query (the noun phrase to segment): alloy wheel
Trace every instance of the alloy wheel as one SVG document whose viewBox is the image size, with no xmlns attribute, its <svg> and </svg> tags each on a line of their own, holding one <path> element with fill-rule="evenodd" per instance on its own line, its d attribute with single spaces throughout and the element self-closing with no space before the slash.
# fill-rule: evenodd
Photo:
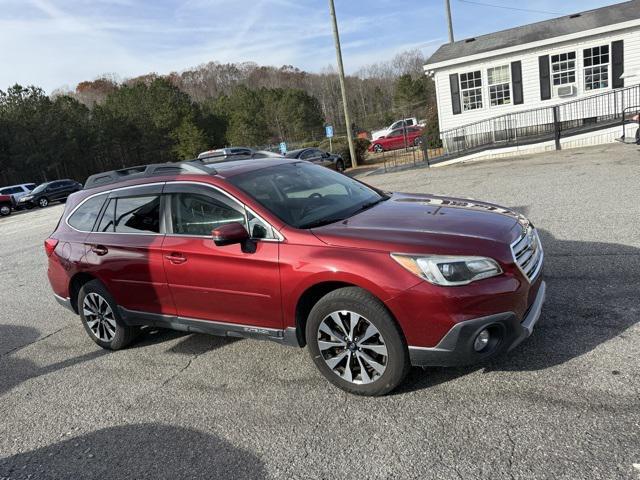
<svg viewBox="0 0 640 480">
<path fill-rule="evenodd" d="M 39 200 L 39 205 L 42 207 L 46 207 L 48 204 L 48 200 L 45 198 L 43 198 Z"/>
<path fill-rule="evenodd" d="M 383 152 L 383 147 L 381 145 L 377 144 L 375 145 L 374 146 L 374 150 L 376 153 L 380 153 Z"/>
<path fill-rule="evenodd" d="M 4 205 L 0 207 L 0 215 L 5 216 L 10 214 L 11 212 L 11 208 L 9 207 L 10 206 Z"/>
<path fill-rule="evenodd" d="M 95 337 L 100 340 L 106 342 L 110 342 L 115 337 L 116 331 L 116 320 L 112 309 L 108 303 L 101 295 L 92 292 L 87 294 L 83 302 L 83 312 L 87 325 Z"/>
<path fill-rule="evenodd" d="M 317 338 L 317 345 L 325 362 L 332 372 L 347 382 L 358 384 L 369 384 L 379 379 L 385 372 L 388 360 L 387 346 L 379 330 L 369 321 L 364 317 L 352 311 L 336 311 L 325 317 L 318 327 Z"/>
</svg>

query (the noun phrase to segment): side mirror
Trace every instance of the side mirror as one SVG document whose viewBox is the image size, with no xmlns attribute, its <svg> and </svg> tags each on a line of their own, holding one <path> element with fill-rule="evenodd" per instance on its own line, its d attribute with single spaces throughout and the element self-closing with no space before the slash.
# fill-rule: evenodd
<svg viewBox="0 0 640 480">
<path fill-rule="evenodd" d="M 244 243 L 250 239 L 249 234 L 246 229 L 241 223 L 235 222 L 231 222 L 216 228 L 212 232 L 212 236 L 214 243 L 218 246 L 225 246 L 235 244 L 240 244 Z"/>
</svg>

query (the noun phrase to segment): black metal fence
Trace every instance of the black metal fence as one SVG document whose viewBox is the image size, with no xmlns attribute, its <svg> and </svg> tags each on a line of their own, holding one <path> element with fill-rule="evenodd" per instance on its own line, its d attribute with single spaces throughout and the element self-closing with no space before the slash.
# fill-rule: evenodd
<svg viewBox="0 0 640 480">
<path fill-rule="evenodd" d="M 553 106 L 545 107 L 502 115 L 441 132 L 441 137 L 444 149 L 442 156 L 432 161 L 440 161 L 496 148 L 537 143 L 547 141 L 555 141 L 558 150 L 561 138 L 615 126 L 630 120 L 624 116 L 628 106 L 640 104 L 640 85 L 629 87 L 593 95 Z"/>
</svg>

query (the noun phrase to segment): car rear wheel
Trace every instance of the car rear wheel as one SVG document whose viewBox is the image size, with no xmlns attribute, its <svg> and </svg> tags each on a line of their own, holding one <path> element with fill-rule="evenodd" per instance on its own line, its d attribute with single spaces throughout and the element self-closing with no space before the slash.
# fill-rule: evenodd
<svg viewBox="0 0 640 480">
<path fill-rule="evenodd" d="M 0 216 L 7 216 L 11 214 L 11 206 L 6 204 L 2 204 L 4 205 L 0 205 Z"/>
<path fill-rule="evenodd" d="M 636 144 L 639 145 L 640 145 L 640 126 L 636 131 Z"/>
<path fill-rule="evenodd" d="M 370 396 L 379 396 L 390 392 L 402 382 L 410 367 L 407 347 L 398 325 L 381 302 L 366 291 L 356 287 L 347 287 L 330 292 L 316 304 L 310 313 L 306 327 L 306 338 L 313 361 L 321 372 L 330 382 L 344 390 L 354 394 Z"/>
<path fill-rule="evenodd" d="M 414 146 L 418 146 L 422 145 L 423 141 L 424 140 L 420 137 L 416 137 L 414 141 Z"/>
<path fill-rule="evenodd" d="M 78 309 L 85 330 L 94 342 L 103 348 L 113 350 L 119 350 L 130 344 L 135 338 L 138 332 L 138 328 L 126 326 L 119 314 L 116 302 L 101 282 L 96 279 L 87 283 L 81 288 L 78 298 Z"/>
<path fill-rule="evenodd" d="M 38 204 L 40 208 L 44 208 L 48 206 L 49 202 L 49 200 L 45 197 L 43 197 L 38 200 Z"/>
<path fill-rule="evenodd" d="M 374 152 L 379 153 L 383 152 L 384 150 L 381 144 L 375 144 L 373 148 Z"/>
<path fill-rule="evenodd" d="M 336 170 L 339 172 L 344 172 L 345 168 L 345 166 L 343 160 L 339 159 L 336 162 Z"/>
</svg>

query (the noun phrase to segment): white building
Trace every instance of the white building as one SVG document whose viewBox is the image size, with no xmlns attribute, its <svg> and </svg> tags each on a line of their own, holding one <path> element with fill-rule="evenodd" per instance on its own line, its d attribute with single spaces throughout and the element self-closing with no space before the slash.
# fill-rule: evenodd
<svg viewBox="0 0 640 480">
<path fill-rule="evenodd" d="M 487 135 L 487 129 L 493 130 L 491 141 L 495 144 L 503 140 L 512 146 L 516 137 L 524 138 L 533 131 L 529 127 L 547 125 L 540 132 L 553 128 L 554 108 L 544 108 L 563 104 L 556 111 L 563 128 L 579 124 L 581 128 L 597 124 L 603 128 L 602 119 L 620 119 L 623 109 L 640 102 L 639 89 L 626 87 L 640 84 L 640 0 L 634 0 L 610 6 L 442 45 L 429 59 L 424 67 L 426 73 L 433 76 L 436 87 L 440 128 L 447 149 L 454 149 L 453 142 L 486 145 L 487 139 L 480 141 L 478 135 Z M 572 102 L 594 96 L 591 100 Z M 454 129 L 455 135 L 446 135 Z"/>
</svg>

